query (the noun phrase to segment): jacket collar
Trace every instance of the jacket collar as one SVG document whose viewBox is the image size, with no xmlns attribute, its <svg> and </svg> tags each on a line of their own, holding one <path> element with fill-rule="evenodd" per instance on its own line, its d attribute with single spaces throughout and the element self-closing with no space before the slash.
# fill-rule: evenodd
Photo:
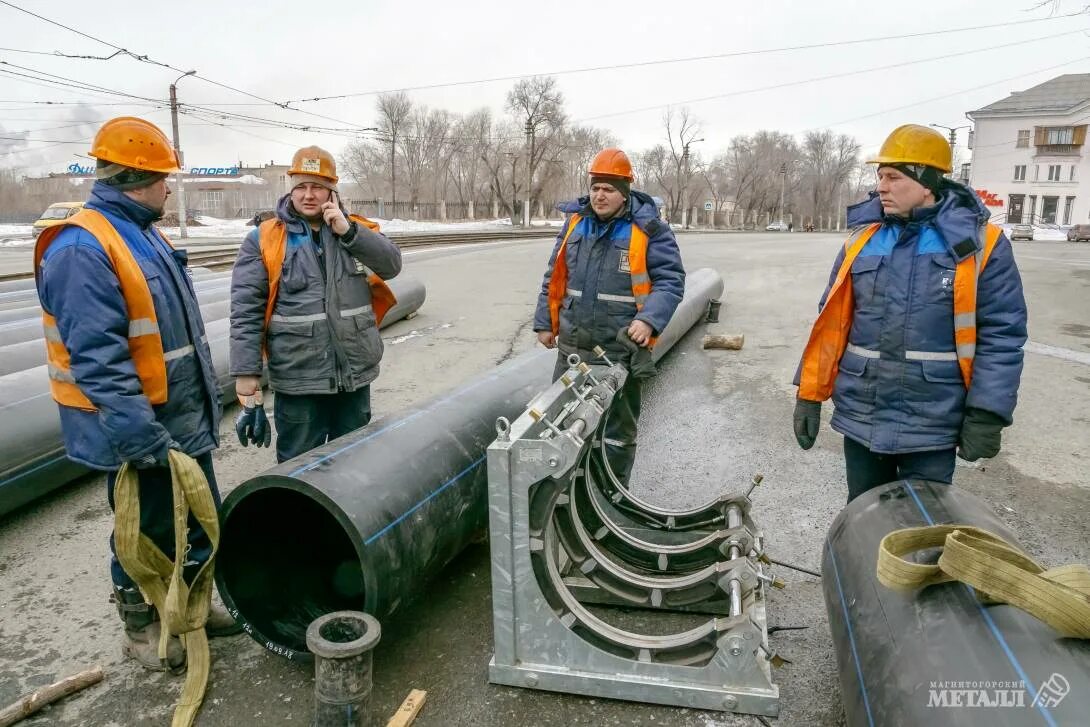
<svg viewBox="0 0 1090 727">
<path fill-rule="evenodd" d="M 613 219 L 628 219 L 646 231 L 651 222 L 658 219 L 658 211 L 653 199 L 644 192 L 632 189 L 623 212 Z M 590 196 L 586 195 L 577 199 L 557 204 L 557 210 L 565 214 L 578 213 L 587 218 L 598 221 L 590 205 Z"/>
<path fill-rule="evenodd" d="M 988 221 L 990 214 L 974 191 L 964 185 L 949 179 L 943 179 L 942 195 L 935 206 L 914 210 L 908 219 L 884 215 L 877 192 L 871 192 L 868 199 L 847 207 L 847 224 L 849 228 L 878 223 L 902 226 L 906 224 L 931 225 L 939 232 L 951 254 L 959 261 L 982 249 L 981 229 Z"/>
<path fill-rule="evenodd" d="M 96 181 L 93 185 L 90 198 L 87 206 L 98 211 L 117 217 L 135 224 L 141 229 L 145 230 L 163 216 L 161 212 L 157 212 L 133 200 L 117 189 L 100 181 Z"/>
</svg>

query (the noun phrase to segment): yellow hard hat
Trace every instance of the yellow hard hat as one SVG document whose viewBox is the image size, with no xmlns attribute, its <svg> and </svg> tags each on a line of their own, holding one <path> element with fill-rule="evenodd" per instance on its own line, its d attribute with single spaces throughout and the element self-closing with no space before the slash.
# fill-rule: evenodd
<svg viewBox="0 0 1090 727">
<path fill-rule="evenodd" d="M 888 165 L 897 164 L 920 164 L 936 168 L 946 173 L 952 172 L 952 150 L 946 139 L 938 132 L 928 127 L 914 124 L 905 124 L 893 130 L 883 143 L 877 156 L 868 160 L 868 164 Z"/>
</svg>

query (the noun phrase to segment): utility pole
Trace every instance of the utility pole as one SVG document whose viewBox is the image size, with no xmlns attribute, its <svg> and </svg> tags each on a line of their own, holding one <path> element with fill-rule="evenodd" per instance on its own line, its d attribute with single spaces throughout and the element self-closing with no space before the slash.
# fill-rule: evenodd
<svg viewBox="0 0 1090 727">
<path fill-rule="evenodd" d="M 184 175 L 184 163 L 179 138 L 178 107 L 176 89 L 177 82 L 188 75 L 193 75 L 197 72 L 193 70 L 181 75 L 170 85 L 169 89 L 174 149 L 181 169 L 176 174 L 179 225 L 181 238 L 188 238 L 187 223 L 187 214 Z"/>
<path fill-rule="evenodd" d="M 690 158 L 690 144 L 705 141 L 702 137 L 701 139 L 693 139 L 683 144 L 682 166 L 684 179 L 679 181 L 682 185 L 683 212 L 682 219 L 683 229 L 689 229 L 690 225 L 689 214 L 690 210 L 689 189 L 689 183 L 691 174 L 689 166 Z"/>
<path fill-rule="evenodd" d="M 781 164 L 781 188 L 779 216 L 779 222 L 782 227 L 784 220 L 785 190 L 785 186 L 787 167 L 786 161 Z"/>
<path fill-rule="evenodd" d="M 968 129 L 972 127 L 969 125 L 964 125 L 956 127 L 950 127 L 939 124 L 932 123 L 930 126 L 948 130 L 948 139 L 951 149 L 951 159 L 953 160 L 956 151 L 957 131 L 961 129 Z M 948 175 L 953 176 L 954 172 L 952 170 Z"/>
<path fill-rule="evenodd" d="M 527 164 L 527 184 L 523 207 L 523 227 L 528 229 L 530 226 L 530 215 L 533 173 L 532 175 L 532 161 L 534 137 L 534 127 L 530 119 L 527 119 L 525 125 Z"/>
<path fill-rule="evenodd" d="M 390 158 L 391 184 L 391 208 L 390 219 L 396 219 L 396 160 L 395 156 L 396 144 L 396 128 L 394 128 L 391 133 Z"/>
</svg>

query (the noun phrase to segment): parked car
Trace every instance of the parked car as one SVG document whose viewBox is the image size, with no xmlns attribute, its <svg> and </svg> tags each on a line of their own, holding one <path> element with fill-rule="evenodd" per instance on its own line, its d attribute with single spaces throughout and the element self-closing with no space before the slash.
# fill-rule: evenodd
<svg viewBox="0 0 1090 727">
<path fill-rule="evenodd" d="M 1029 224 L 1016 224 L 1011 229 L 1009 237 L 1010 241 L 1023 240 L 1033 241 L 1034 237 L 1034 233 L 1033 226 Z"/>
<path fill-rule="evenodd" d="M 766 226 L 766 231 L 788 231 L 788 224 L 782 221 L 778 221 L 770 224 Z"/>
<path fill-rule="evenodd" d="M 51 204 L 32 225 L 33 231 L 33 235 L 36 239 L 44 229 L 61 224 L 66 219 L 74 215 L 83 208 L 83 202 L 61 202 Z"/>
<path fill-rule="evenodd" d="M 1072 226 L 1067 232 L 1067 241 L 1090 241 L 1090 224 L 1078 224 Z"/>
</svg>

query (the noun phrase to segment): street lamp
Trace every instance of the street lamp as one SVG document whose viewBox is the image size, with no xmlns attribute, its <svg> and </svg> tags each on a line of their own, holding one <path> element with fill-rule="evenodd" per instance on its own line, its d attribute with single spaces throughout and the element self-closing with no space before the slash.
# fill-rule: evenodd
<svg viewBox="0 0 1090 727">
<path fill-rule="evenodd" d="M 178 201 L 180 238 L 188 238 L 187 223 L 186 198 L 184 184 L 184 167 L 182 153 L 180 148 L 178 114 L 178 106 L 176 94 L 176 85 L 182 78 L 196 74 L 196 70 L 191 70 L 178 77 L 169 87 L 174 149 L 177 155 L 180 169 L 176 174 L 176 182 L 178 190 Z"/>
<path fill-rule="evenodd" d="M 779 222 L 782 227 L 784 222 L 785 192 L 785 185 L 788 162 L 781 163 L 781 185 L 780 206 L 779 213 L 780 211 Z M 801 160 L 792 160 L 790 165 L 795 166 L 799 164 Z"/>
<path fill-rule="evenodd" d="M 683 224 L 683 229 L 689 229 L 689 209 L 690 205 L 689 192 L 690 171 L 689 166 L 690 153 L 689 148 L 691 144 L 705 141 L 704 137 L 685 142 L 683 146 L 682 165 L 684 173 L 683 204 L 684 204 L 682 220 Z"/>
<path fill-rule="evenodd" d="M 951 149 L 951 153 L 952 157 L 956 147 L 957 135 L 957 130 L 973 128 L 969 125 L 965 125 L 954 127 L 949 127 L 944 125 L 931 123 L 930 126 L 947 130 L 948 132 L 948 139 Z"/>
</svg>

